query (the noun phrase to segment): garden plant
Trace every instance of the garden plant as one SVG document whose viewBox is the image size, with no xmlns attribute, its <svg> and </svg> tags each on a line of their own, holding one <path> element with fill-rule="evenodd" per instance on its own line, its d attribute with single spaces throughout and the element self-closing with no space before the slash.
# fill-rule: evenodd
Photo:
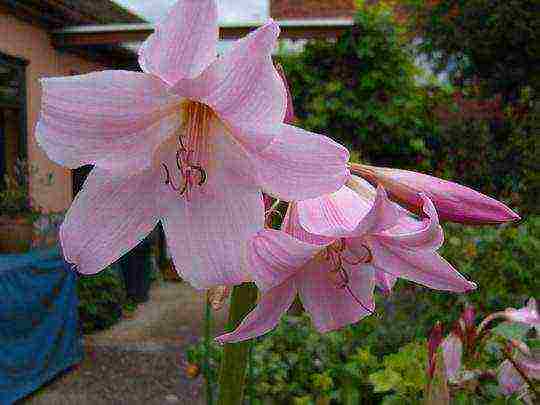
<svg viewBox="0 0 540 405">
<path fill-rule="evenodd" d="M 287 369 L 299 377 L 286 389 L 262 383 L 246 391 L 251 399 L 277 394 L 279 400 L 357 403 L 370 391 L 379 396 L 392 392 L 386 403 L 403 400 L 439 403 L 448 392 L 448 339 L 442 343 L 442 354 L 437 354 L 438 338 L 410 343 L 378 362 L 378 354 L 359 346 L 358 324 L 375 325 L 387 298 L 407 281 L 454 296 L 472 294 L 477 287 L 474 271 L 463 274 L 441 256 L 444 239 L 443 222 L 471 225 L 498 225 L 519 220 L 520 216 L 500 201 L 457 183 L 415 171 L 409 157 L 429 172 L 437 156 L 425 134 L 442 129 L 427 108 L 432 94 L 414 80 L 418 73 L 401 31 L 386 8 L 359 13 L 357 26 L 333 45 L 310 44 L 302 58 L 324 61 L 313 72 L 296 71 L 284 60 L 284 70 L 293 83 L 290 92 L 285 75 L 271 58 L 281 31 L 273 20 L 244 37 L 218 59 L 216 48 L 218 38 L 217 7 L 214 0 L 178 0 L 138 51 L 142 72 L 104 71 L 78 76 L 43 79 L 42 109 L 36 132 L 37 142 L 53 161 L 72 169 L 89 163 L 95 166 L 66 216 L 59 233 L 65 259 L 82 275 L 96 275 L 140 243 L 161 222 L 176 271 L 195 288 L 209 292 L 209 298 L 218 308 L 231 291 L 228 332 L 216 338 L 223 352 L 205 340 L 202 366 L 208 379 L 219 369 L 218 404 L 243 404 L 247 372 L 251 382 L 262 368 L 248 369 L 249 359 L 272 368 L 272 376 L 284 383 Z M 501 351 L 508 361 L 527 365 L 537 360 L 522 340 Z M 450 341 L 469 349 L 473 321 L 469 310 Z M 526 398 L 534 398 L 536 389 L 513 363 L 520 376 L 519 390 L 527 384 Z M 295 306 L 304 308 L 315 331 L 309 328 L 307 317 L 283 318 Z M 294 125 L 305 122 L 308 129 L 327 133 L 355 151 L 354 155 L 339 142 Z M 264 342 L 251 353 L 251 340 L 272 332 L 274 337 Z M 303 350 L 291 350 L 291 341 L 311 341 Z M 382 142 L 372 141 L 370 131 L 378 133 Z M 213 389 L 209 387 L 206 399 L 212 403 Z M 273 361 L 284 352 L 290 358 Z M 291 106 L 297 106 L 298 122 Z M 193 362 L 201 356 L 193 350 Z M 456 249 L 466 254 L 467 245 Z M 306 79 L 300 89 L 295 82 Z"/>
</svg>

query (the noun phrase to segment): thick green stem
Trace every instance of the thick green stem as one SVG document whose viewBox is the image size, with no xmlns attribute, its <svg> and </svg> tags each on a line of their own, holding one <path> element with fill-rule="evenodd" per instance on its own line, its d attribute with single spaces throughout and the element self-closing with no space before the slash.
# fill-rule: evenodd
<svg viewBox="0 0 540 405">
<path fill-rule="evenodd" d="M 213 392 L 212 388 L 213 382 L 211 379 L 210 360 L 210 353 L 212 321 L 211 307 L 209 302 L 209 298 L 207 295 L 205 305 L 205 333 L 204 342 L 205 350 L 204 363 L 203 365 L 204 369 L 204 373 L 206 381 L 206 395 L 207 405 L 213 405 L 214 402 L 213 397 Z"/>
<path fill-rule="evenodd" d="M 247 341 L 239 343 L 225 345 L 223 357 L 221 365 L 219 380 L 219 398 L 218 405 L 241 405 L 243 401 L 247 367 L 251 342 Z M 245 316 L 255 307 L 257 298 L 257 289 L 253 283 L 248 283 L 235 287 L 232 294 L 227 332 L 234 330 Z"/>
</svg>

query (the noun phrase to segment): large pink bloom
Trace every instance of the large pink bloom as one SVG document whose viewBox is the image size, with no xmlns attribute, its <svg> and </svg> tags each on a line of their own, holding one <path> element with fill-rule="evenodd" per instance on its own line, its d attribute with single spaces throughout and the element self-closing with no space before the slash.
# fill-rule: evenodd
<svg viewBox="0 0 540 405">
<path fill-rule="evenodd" d="M 346 164 L 349 155 L 346 149 L 327 138 L 283 123 L 287 104 L 286 89 L 272 62 L 271 54 L 279 34 L 279 27 L 272 21 L 242 39 L 224 56 L 217 58 L 216 47 L 218 38 L 217 9 L 214 0 L 180 0 L 140 49 L 139 60 L 143 73 L 123 71 L 103 71 L 80 76 L 46 79 L 42 81 L 43 89 L 41 116 L 36 129 L 36 137 L 39 144 L 55 162 L 70 168 L 91 164 L 96 166 L 69 211 L 60 233 L 65 258 L 85 274 L 97 273 L 138 244 L 161 219 L 177 270 L 197 288 L 239 283 L 249 278 L 245 266 L 244 242 L 264 226 L 264 212 L 261 190 L 285 200 L 312 198 L 338 189 L 350 177 Z"/>
<path fill-rule="evenodd" d="M 374 311 L 373 293 L 375 285 L 380 279 L 377 274 L 387 275 L 392 281 L 397 277 L 402 277 L 433 288 L 461 292 L 476 287 L 464 278 L 435 252 L 442 242 L 442 235 L 434 208 L 429 200 L 425 198 L 425 210 L 428 217 L 422 221 L 415 220 L 388 200 L 384 189 L 378 188 L 376 196 L 370 185 L 362 184 L 363 196 L 345 186 L 336 193 L 318 198 L 293 204 L 286 217 L 282 228 L 285 232 L 266 230 L 259 232 L 250 243 L 248 250 L 248 261 L 262 296 L 255 310 L 250 313 L 236 330 L 231 333 L 218 337 L 219 342 L 236 342 L 262 335 L 275 327 L 281 316 L 289 308 L 298 292 L 306 310 L 310 313 L 317 329 L 323 333 L 356 322 Z"/>
</svg>

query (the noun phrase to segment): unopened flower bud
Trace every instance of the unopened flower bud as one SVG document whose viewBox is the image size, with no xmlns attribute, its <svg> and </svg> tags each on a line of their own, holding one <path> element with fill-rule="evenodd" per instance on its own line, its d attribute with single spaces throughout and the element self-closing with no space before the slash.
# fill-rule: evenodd
<svg viewBox="0 0 540 405">
<path fill-rule="evenodd" d="M 431 176 L 411 171 L 378 167 L 356 164 L 351 164 L 351 172 L 366 179 L 373 184 L 382 185 L 386 190 L 391 198 L 413 212 L 422 215 L 423 200 L 421 196 L 422 193 L 431 199 L 436 207 L 440 219 L 458 223 L 473 224 L 495 224 L 519 220 L 519 216 L 505 205 L 494 199 L 471 189 L 458 184 Z"/>
</svg>

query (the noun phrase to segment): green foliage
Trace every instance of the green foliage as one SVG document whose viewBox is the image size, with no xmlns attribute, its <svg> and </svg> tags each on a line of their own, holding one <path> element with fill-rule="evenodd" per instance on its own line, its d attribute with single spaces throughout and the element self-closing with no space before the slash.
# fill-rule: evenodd
<svg viewBox="0 0 540 405">
<path fill-rule="evenodd" d="M 429 138 L 428 146 L 432 153 L 434 166 L 432 170 L 436 175 L 462 183 L 494 197 L 510 201 L 512 207 L 519 207 L 522 214 L 539 214 L 540 178 L 540 164 L 537 158 L 537 154 L 540 147 L 540 137 L 536 136 L 540 128 L 540 103 L 533 101 L 529 92 L 523 91 L 518 106 L 507 106 L 478 99 L 476 94 L 469 95 L 463 89 L 460 93 L 465 99 L 456 104 L 448 94 L 439 93 L 433 101 L 438 105 L 437 110 L 440 117 L 440 129 L 438 136 Z M 481 105 L 495 104 L 494 110 L 476 114 L 470 111 Z M 440 108 L 448 110 L 443 113 Z"/>
<path fill-rule="evenodd" d="M 79 315 L 83 333 L 90 333 L 108 328 L 118 322 L 122 315 L 122 306 L 126 302 L 126 298 L 123 280 L 116 269 L 110 267 L 97 275 L 89 277 L 82 277 L 78 280 L 77 289 L 79 300 Z"/>
<path fill-rule="evenodd" d="M 362 159 L 381 165 L 390 165 L 404 167 L 429 168 L 429 153 L 424 140 L 437 129 L 428 109 L 428 92 L 414 80 L 419 72 L 415 64 L 414 53 L 409 45 L 402 37 L 391 12 L 384 8 L 366 8 L 358 13 L 355 27 L 334 43 L 320 41 L 308 43 L 302 54 L 280 57 L 291 86 L 296 114 L 300 120 L 300 125 L 306 129 L 325 134 L 358 150 Z"/>
<path fill-rule="evenodd" d="M 35 166 L 29 165 L 27 160 L 17 159 L 14 169 L 14 178 L 6 175 L 4 179 L 5 184 L 0 184 L 0 213 L 12 218 L 23 216 L 27 217 L 31 223 L 38 219 L 41 213 L 40 207 L 36 205 L 35 201 L 31 198 L 29 189 L 31 176 L 37 176 L 39 169 Z M 49 186 L 53 184 L 53 174 L 49 173 L 45 178 L 36 178 L 39 183 Z"/>
<path fill-rule="evenodd" d="M 399 403 L 395 401 L 404 401 L 408 404 L 420 403 L 427 382 L 426 373 L 427 358 L 428 358 L 426 341 L 418 341 L 406 345 L 400 348 L 397 353 L 386 356 L 383 361 L 383 369 L 370 375 L 369 380 L 374 387 L 374 392 L 393 392 L 392 396 L 382 403 Z"/>
<path fill-rule="evenodd" d="M 520 88 L 531 86 L 538 91 L 540 82 L 540 15 L 537 2 L 527 0 L 405 0 L 411 17 L 411 26 L 422 40 L 420 50 L 428 55 L 441 71 L 450 65 L 454 66 L 453 72 L 455 77 L 466 79 L 478 78 L 485 82 L 491 94 L 500 92 L 509 96 L 517 94 Z"/>
<path fill-rule="evenodd" d="M 372 388 L 366 384 L 370 373 L 380 367 L 378 359 L 370 353 L 369 349 L 361 347 L 362 341 L 356 339 L 349 328 L 323 335 L 313 329 L 309 317 L 305 315 L 301 317 L 284 317 L 278 327 L 266 336 L 257 340 L 252 353 L 252 378 L 247 384 L 246 395 L 255 402 L 270 399 L 276 403 L 315 404 L 316 400 L 322 398 L 337 399 L 353 395 L 358 398 L 362 396 L 371 397 Z M 204 343 L 202 342 L 188 349 L 188 362 L 201 366 L 205 352 Z M 212 373 L 212 377 L 216 376 L 223 350 L 221 346 L 214 344 L 210 350 Z"/>
</svg>

